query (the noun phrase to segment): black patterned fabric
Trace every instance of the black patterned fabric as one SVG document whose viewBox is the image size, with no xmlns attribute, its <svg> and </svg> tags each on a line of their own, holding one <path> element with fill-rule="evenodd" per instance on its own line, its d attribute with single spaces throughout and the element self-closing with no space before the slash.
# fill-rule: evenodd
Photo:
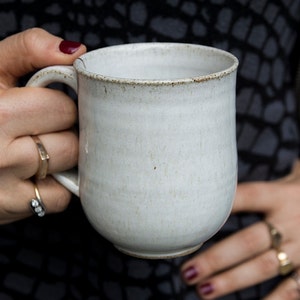
<svg viewBox="0 0 300 300">
<path fill-rule="evenodd" d="M 300 23 L 300 0 L 150 0 L 42 0 L 0 0 L 0 38 L 34 26 L 41 27 L 68 40 L 80 41 L 86 44 L 89 50 L 109 45 L 149 41 L 168 41 L 194 43 L 213 46 L 233 52 L 240 60 L 237 85 L 237 131 L 240 181 L 269 180 L 280 177 L 288 173 L 299 152 L 299 135 L 296 114 L 296 104 L 293 88 L 293 72 L 298 54 L 295 50 Z M 171 260 L 155 261 L 137 259 L 121 254 L 91 228 L 83 213 L 78 199 L 74 199 L 69 208 L 63 213 L 39 219 L 32 218 L 0 227 L 0 300 L 7 300 L 45 300 L 74 299 L 95 300 L 104 299 L 121 300 L 198 299 L 193 289 L 185 286 L 179 277 L 179 267 L 186 257 Z M 206 246 L 259 219 L 257 215 L 239 215 L 230 218 L 223 228 Z M 228 300 L 249 299 L 260 299 L 281 280 L 279 278 L 222 298 Z"/>
</svg>

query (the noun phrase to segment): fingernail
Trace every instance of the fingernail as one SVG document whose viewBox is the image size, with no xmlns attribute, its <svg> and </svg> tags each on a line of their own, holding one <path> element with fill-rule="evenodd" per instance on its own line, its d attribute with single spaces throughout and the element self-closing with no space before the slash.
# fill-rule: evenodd
<svg viewBox="0 0 300 300">
<path fill-rule="evenodd" d="M 200 293 L 203 295 L 208 295 L 212 293 L 213 291 L 214 293 L 214 289 L 212 284 L 210 283 L 204 283 L 206 284 L 202 284 L 199 288 Z"/>
<path fill-rule="evenodd" d="M 76 52 L 79 48 L 81 45 L 81 43 L 72 41 L 68 41 L 64 40 L 60 43 L 59 47 L 60 51 L 66 54 L 72 54 Z"/>
<path fill-rule="evenodd" d="M 197 269 L 196 271 L 195 267 L 192 266 L 183 271 L 183 277 L 186 281 L 190 281 L 195 278 L 198 274 Z"/>
</svg>

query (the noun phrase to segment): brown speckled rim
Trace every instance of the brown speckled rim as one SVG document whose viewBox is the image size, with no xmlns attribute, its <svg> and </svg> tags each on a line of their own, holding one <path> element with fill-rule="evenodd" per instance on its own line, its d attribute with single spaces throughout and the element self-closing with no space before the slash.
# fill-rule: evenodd
<svg viewBox="0 0 300 300">
<path fill-rule="evenodd" d="M 140 43 L 124 44 L 113 46 L 106 47 L 91 51 L 86 53 L 74 61 L 74 66 L 78 73 L 89 78 L 109 82 L 128 84 L 155 85 L 170 85 L 186 83 L 202 82 L 211 80 L 215 79 L 219 79 L 232 73 L 236 71 L 238 67 L 239 62 L 237 58 L 232 54 L 226 51 L 217 48 L 206 46 L 194 44 L 178 43 L 162 43 L 151 42 L 147 43 Z M 100 52 L 104 53 L 111 50 L 115 47 L 115 50 L 130 49 L 130 47 L 136 49 L 138 46 L 138 50 L 141 51 L 144 49 L 155 48 L 169 47 L 169 49 L 174 48 L 188 48 L 192 51 L 193 50 L 200 50 L 213 55 L 218 55 L 221 57 L 225 57 L 229 60 L 231 60 L 230 66 L 221 71 L 204 75 L 199 76 L 176 79 L 162 79 L 157 80 L 145 79 L 136 79 L 116 77 L 108 76 L 99 74 L 86 70 L 85 65 L 85 61 L 95 56 Z"/>
</svg>

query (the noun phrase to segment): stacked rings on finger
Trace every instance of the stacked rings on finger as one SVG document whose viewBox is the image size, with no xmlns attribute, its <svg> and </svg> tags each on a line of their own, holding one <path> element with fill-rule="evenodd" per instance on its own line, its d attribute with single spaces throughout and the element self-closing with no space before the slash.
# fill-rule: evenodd
<svg viewBox="0 0 300 300">
<path fill-rule="evenodd" d="M 282 235 L 273 225 L 268 222 L 265 221 L 266 224 L 268 228 L 271 240 L 271 249 L 272 247 L 276 251 L 276 255 L 279 262 L 279 274 L 282 275 L 286 275 L 290 273 L 294 270 L 294 267 L 292 263 L 289 259 L 286 253 L 281 250 L 280 248 L 282 240 Z"/>
<path fill-rule="evenodd" d="M 34 214 L 39 217 L 43 217 L 45 215 L 46 211 L 45 207 L 42 200 L 38 189 L 36 185 L 34 185 L 35 193 L 36 197 L 30 200 L 30 206 Z"/>
<path fill-rule="evenodd" d="M 37 148 L 39 155 L 40 158 L 38 172 L 37 170 L 36 177 L 38 179 L 42 179 L 46 178 L 48 169 L 48 162 L 50 157 L 49 156 L 44 146 L 40 140 L 37 136 L 31 136 L 37 147 Z"/>
</svg>

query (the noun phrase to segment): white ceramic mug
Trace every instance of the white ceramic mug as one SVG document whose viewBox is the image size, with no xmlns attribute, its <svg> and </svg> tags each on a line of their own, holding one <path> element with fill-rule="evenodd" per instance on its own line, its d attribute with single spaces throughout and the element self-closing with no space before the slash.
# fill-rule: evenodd
<svg viewBox="0 0 300 300">
<path fill-rule="evenodd" d="M 73 66 L 53 66 L 40 71 L 29 81 L 28 86 L 45 86 L 52 82 L 63 82 L 74 88 L 78 95 L 80 134 L 79 175 L 69 172 L 53 175 L 64 185 L 81 198 L 81 202 L 88 219 L 97 231 L 125 253 L 144 258 L 165 258 L 188 254 L 194 251 L 219 230 L 226 220 L 231 210 L 236 187 L 237 173 L 237 164 L 235 118 L 235 89 L 238 61 L 232 54 L 214 48 L 197 45 L 169 43 L 138 43 L 102 48 L 85 54 L 76 60 Z"/>
</svg>

